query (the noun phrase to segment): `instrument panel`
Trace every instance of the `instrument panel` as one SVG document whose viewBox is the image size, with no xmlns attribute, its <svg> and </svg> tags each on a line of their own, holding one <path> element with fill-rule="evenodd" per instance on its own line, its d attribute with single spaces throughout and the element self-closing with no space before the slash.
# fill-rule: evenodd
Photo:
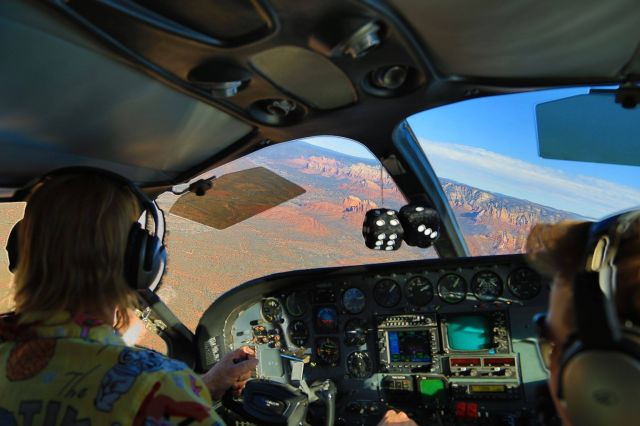
<svg viewBox="0 0 640 426">
<path fill-rule="evenodd" d="M 402 408 L 425 422 L 439 419 L 444 425 L 477 420 L 473 416 L 522 416 L 534 409 L 536 388 L 545 382 L 547 376 L 534 343 L 531 319 L 535 313 L 546 309 L 549 285 L 517 255 L 449 260 L 435 260 L 294 272 L 272 276 L 245 284 L 217 300 L 204 315 L 196 334 L 201 350 L 201 364 L 203 371 L 225 352 L 246 344 L 254 346 L 260 359 L 257 376 L 293 384 L 303 379 L 310 385 L 317 380 L 332 379 L 338 386 L 338 424 L 376 424 L 387 407 Z M 461 412 L 461 403 L 472 408 L 470 414 Z"/>
</svg>

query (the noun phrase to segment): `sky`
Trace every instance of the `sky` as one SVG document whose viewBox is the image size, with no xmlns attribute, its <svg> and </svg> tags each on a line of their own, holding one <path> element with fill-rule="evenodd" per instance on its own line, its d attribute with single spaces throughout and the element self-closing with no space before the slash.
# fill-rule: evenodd
<svg viewBox="0 0 640 426">
<path fill-rule="evenodd" d="M 587 93 L 587 88 L 559 89 L 482 98 L 458 103 L 426 111 L 412 116 L 408 120 L 437 175 L 482 189 L 507 195 L 578 214 L 591 218 L 599 218 L 623 209 L 640 205 L 640 167 L 544 159 L 539 157 L 536 132 L 535 106 L 542 102 Z M 305 140 L 310 143 L 350 155 L 371 158 L 372 154 L 362 146 L 341 138 L 324 136 Z"/>
</svg>

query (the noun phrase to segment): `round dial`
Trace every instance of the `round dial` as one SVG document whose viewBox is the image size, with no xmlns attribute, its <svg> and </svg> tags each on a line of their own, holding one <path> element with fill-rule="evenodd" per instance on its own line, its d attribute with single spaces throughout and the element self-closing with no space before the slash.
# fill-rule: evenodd
<svg viewBox="0 0 640 426">
<path fill-rule="evenodd" d="M 542 286 L 540 276 L 531 269 L 524 267 L 515 270 L 508 276 L 507 285 L 512 294 L 518 298 L 524 300 L 531 299 L 539 294 Z"/>
<path fill-rule="evenodd" d="M 288 328 L 288 333 L 289 337 L 293 344 L 299 347 L 303 347 L 307 344 L 309 336 L 309 331 L 307 327 L 303 321 L 299 320 L 290 324 Z"/>
<path fill-rule="evenodd" d="M 309 302 L 306 293 L 300 292 L 293 292 L 286 297 L 285 302 L 285 308 L 288 313 L 292 316 L 297 317 L 304 315 L 307 311 L 309 306 Z"/>
<path fill-rule="evenodd" d="M 262 315 L 265 320 L 269 322 L 273 322 L 281 318 L 282 311 L 282 307 L 278 299 L 274 298 L 267 298 L 262 301 Z"/>
<path fill-rule="evenodd" d="M 315 321 L 316 325 L 316 330 L 320 333 L 333 333 L 338 331 L 338 317 L 336 309 L 333 307 L 321 307 L 317 309 Z"/>
<path fill-rule="evenodd" d="M 374 291 L 374 299 L 380 306 L 388 308 L 392 307 L 396 305 L 400 302 L 401 298 L 401 291 L 400 287 L 397 282 L 390 279 L 382 279 L 375 284 Z"/>
<path fill-rule="evenodd" d="M 441 299 L 448 303 L 454 304 L 462 301 L 466 298 L 467 284 L 463 277 L 452 273 L 442 275 L 438 283 L 438 294 Z"/>
<path fill-rule="evenodd" d="M 367 331 L 366 323 L 362 320 L 357 318 L 351 318 L 345 325 L 345 343 L 350 346 L 360 346 L 366 343 Z"/>
<path fill-rule="evenodd" d="M 489 302 L 495 301 L 502 295 L 503 287 L 502 281 L 499 275 L 492 271 L 481 271 L 474 276 L 471 281 L 471 290 L 480 301 Z"/>
<path fill-rule="evenodd" d="M 343 293 L 342 298 L 342 303 L 344 307 L 349 313 L 353 314 L 357 314 L 363 311 L 366 305 L 366 299 L 364 293 L 358 288 L 353 287 L 348 289 Z"/>
<path fill-rule="evenodd" d="M 406 284 L 406 290 L 407 298 L 412 305 L 419 306 L 425 306 L 434 298 L 434 291 L 432 283 L 424 277 L 417 276 L 408 280 Z"/>
<path fill-rule="evenodd" d="M 372 364 L 368 354 L 364 352 L 354 352 L 347 357 L 346 363 L 347 371 L 350 377 L 354 378 L 363 379 L 371 376 L 372 372 Z"/>
<path fill-rule="evenodd" d="M 320 363 L 327 365 L 336 365 L 340 358 L 339 346 L 339 342 L 335 338 L 331 337 L 325 337 L 317 339 L 316 343 L 316 347 L 315 351 L 317 356 Z"/>
</svg>

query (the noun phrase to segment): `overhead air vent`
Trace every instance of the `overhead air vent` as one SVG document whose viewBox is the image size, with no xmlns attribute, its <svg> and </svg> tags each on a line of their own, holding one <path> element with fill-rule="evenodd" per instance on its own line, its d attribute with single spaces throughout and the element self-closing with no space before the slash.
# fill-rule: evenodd
<svg viewBox="0 0 640 426">
<path fill-rule="evenodd" d="M 343 18 L 345 17 L 333 17 L 324 21 L 322 26 L 317 29 L 309 44 L 315 49 L 331 57 L 350 56 L 353 58 L 358 58 L 363 56 L 381 44 L 382 36 L 382 28 L 380 24 L 370 19 L 359 17 Z"/>
<path fill-rule="evenodd" d="M 420 80 L 418 71 L 411 67 L 397 64 L 398 65 L 389 65 L 378 68 L 368 74 L 366 78 L 363 82 L 363 89 L 370 94 L 381 97 L 390 97 L 402 95 L 411 91 L 419 86 Z"/>
<path fill-rule="evenodd" d="M 218 98 L 231 97 L 237 94 L 239 90 L 247 85 L 251 77 L 250 72 L 240 67 L 230 64 L 213 61 L 207 62 L 197 67 L 190 72 L 188 76 L 189 81 L 200 88 L 206 90 L 214 97 Z"/>
<path fill-rule="evenodd" d="M 273 126 L 282 126 L 294 124 L 302 120 L 306 114 L 306 109 L 301 105 L 292 100 L 283 98 L 281 99 L 265 99 L 254 102 L 249 109 L 250 114 L 258 121 Z"/>
</svg>

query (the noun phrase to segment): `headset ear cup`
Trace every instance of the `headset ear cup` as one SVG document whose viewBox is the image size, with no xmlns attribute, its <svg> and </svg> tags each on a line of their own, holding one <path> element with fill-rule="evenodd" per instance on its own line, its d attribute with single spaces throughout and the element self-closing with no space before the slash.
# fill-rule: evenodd
<svg viewBox="0 0 640 426">
<path fill-rule="evenodd" d="M 139 223 L 135 223 L 130 231 L 125 260 L 125 274 L 127 281 L 132 289 L 136 290 L 147 289 L 155 290 L 165 269 L 166 263 L 166 250 L 160 239 L 156 236 L 149 234 Z"/>
<path fill-rule="evenodd" d="M 8 265 L 9 271 L 14 274 L 18 266 L 19 258 L 19 227 L 21 226 L 22 220 L 20 220 L 12 228 L 7 241 L 6 250 L 7 251 L 9 264 Z"/>
<path fill-rule="evenodd" d="M 564 376 L 565 368 L 571 361 L 571 360 L 575 355 L 583 350 L 583 346 L 574 333 L 568 337 L 567 342 L 563 346 L 562 356 L 560 363 L 557 379 L 557 398 L 563 402 L 565 395 L 565 389 Z"/>
<path fill-rule="evenodd" d="M 638 404 L 638 383 L 640 383 L 640 361 L 625 353 L 620 351 L 588 349 L 575 353 L 564 367 L 562 372 L 563 400 L 568 414 L 574 425 L 587 426 L 615 425 L 626 426 L 636 425 L 640 416 L 640 404 Z"/>
<path fill-rule="evenodd" d="M 133 224 L 128 237 L 124 263 L 125 278 L 130 287 L 135 290 L 139 289 L 138 278 L 138 272 L 140 265 L 144 262 L 145 248 L 143 245 L 145 242 L 145 238 L 148 234 L 138 222 Z"/>
</svg>

